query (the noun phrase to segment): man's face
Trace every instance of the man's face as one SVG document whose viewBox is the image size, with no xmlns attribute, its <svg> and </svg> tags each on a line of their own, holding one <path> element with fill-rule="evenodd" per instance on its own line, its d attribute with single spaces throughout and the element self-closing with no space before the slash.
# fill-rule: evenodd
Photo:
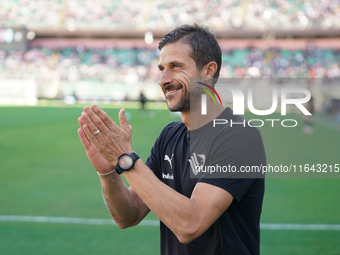
<svg viewBox="0 0 340 255">
<path fill-rule="evenodd" d="M 162 89 L 166 99 L 168 107 L 170 111 L 175 111 L 188 112 L 190 109 L 190 79 L 200 77 L 200 71 L 196 68 L 196 63 L 191 56 L 191 48 L 186 44 L 181 42 L 178 42 L 165 45 L 160 52 L 160 56 L 159 63 L 158 67 L 161 72 L 160 78 L 158 82 Z"/>
</svg>

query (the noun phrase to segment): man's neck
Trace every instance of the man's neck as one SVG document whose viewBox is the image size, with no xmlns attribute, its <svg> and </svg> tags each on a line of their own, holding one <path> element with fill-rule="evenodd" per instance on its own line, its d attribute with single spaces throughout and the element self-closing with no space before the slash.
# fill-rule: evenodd
<svg viewBox="0 0 340 255">
<path fill-rule="evenodd" d="M 209 114 L 205 115 L 201 115 L 201 109 L 196 110 L 198 111 L 191 110 L 185 112 L 181 112 L 181 115 L 182 121 L 186 126 L 188 130 L 194 130 L 199 128 L 205 125 L 217 117 L 222 113 L 225 108 L 221 105 L 217 105 L 219 106 L 214 106 L 209 108 Z"/>
</svg>

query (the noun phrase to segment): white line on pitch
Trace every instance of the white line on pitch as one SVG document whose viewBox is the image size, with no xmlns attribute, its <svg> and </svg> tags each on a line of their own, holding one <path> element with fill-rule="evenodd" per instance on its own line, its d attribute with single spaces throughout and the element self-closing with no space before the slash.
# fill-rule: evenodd
<svg viewBox="0 0 340 255">
<path fill-rule="evenodd" d="M 281 224 L 265 223 L 261 223 L 260 225 L 261 229 L 266 230 L 304 230 L 323 231 L 340 231 L 340 225 L 338 224 Z"/>
<path fill-rule="evenodd" d="M 116 225 L 116 224 L 113 220 L 109 219 L 91 218 L 85 218 L 63 217 L 58 217 L 36 216 L 29 216 L 7 215 L 0 215 L 0 221 L 4 221 L 9 222 L 9 221 L 16 222 L 24 222 L 47 223 L 55 223 L 78 224 L 101 225 Z M 159 226 L 159 221 L 155 220 L 144 220 L 138 224 L 141 226 Z"/>
<path fill-rule="evenodd" d="M 90 218 L 59 217 L 35 216 L 29 216 L 7 215 L 0 215 L 0 221 L 9 222 L 24 222 L 47 223 L 53 223 L 76 224 L 103 225 L 116 225 L 114 221 L 110 219 Z M 281 224 L 265 223 L 262 222 L 260 226 L 262 230 L 298 230 L 321 231 L 340 231 L 340 224 Z M 137 226 L 159 226 L 159 220 L 144 220 Z"/>
</svg>

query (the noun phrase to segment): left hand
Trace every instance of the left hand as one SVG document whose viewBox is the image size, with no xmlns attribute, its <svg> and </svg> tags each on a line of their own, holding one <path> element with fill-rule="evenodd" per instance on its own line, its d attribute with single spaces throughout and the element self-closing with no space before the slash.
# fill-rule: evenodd
<svg viewBox="0 0 340 255">
<path fill-rule="evenodd" d="M 82 112 L 81 117 L 85 124 L 82 127 L 83 130 L 88 140 L 92 143 L 95 148 L 104 158 L 115 166 L 117 163 L 118 157 L 124 153 L 128 153 L 132 152 L 131 144 L 131 140 L 132 128 L 129 124 L 127 119 L 125 115 L 125 110 L 121 109 L 119 113 L 119 117 L 120 127 L 109 117 L 107 113 L 103 111 L 99 106 L 93 105 L 91 108 L 86 106 Z M 99 135 L 98 133 L 95 137 L 94 133 L 98 130 L 100 130 Z"/>
</svg>

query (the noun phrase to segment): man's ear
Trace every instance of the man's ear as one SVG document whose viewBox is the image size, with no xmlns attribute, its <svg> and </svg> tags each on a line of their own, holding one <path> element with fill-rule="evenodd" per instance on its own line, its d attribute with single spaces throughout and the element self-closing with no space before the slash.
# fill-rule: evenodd
<svg viewBox="0 0 340 255">
<path fill-rule="evenodd" d="M 207 78 L 208 80 L 213 78 L 217 70 L 217 63 L 213 61 L 212 61 L 208 63 L 203 67 L 203 71 L 202 76 L 203 78 Z"/>
</svg>

